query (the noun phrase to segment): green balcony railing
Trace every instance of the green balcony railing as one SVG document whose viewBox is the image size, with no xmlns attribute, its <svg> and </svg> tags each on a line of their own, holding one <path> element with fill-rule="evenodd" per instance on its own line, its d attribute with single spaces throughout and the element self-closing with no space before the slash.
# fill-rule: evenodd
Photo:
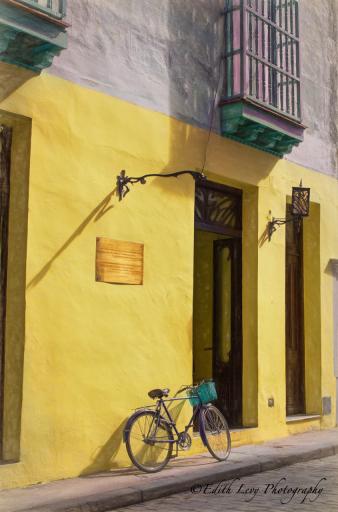
<svg viewBox="0 0 338 512">
<path fill-rule="evenodd" d="M 16 0 L 20 3 L 27 6 L 35 9 L 41 12 L 49 15 L 55 18 L 61 19 L 65 17 L 66 13 L 66 0 Z"/>
</svg>

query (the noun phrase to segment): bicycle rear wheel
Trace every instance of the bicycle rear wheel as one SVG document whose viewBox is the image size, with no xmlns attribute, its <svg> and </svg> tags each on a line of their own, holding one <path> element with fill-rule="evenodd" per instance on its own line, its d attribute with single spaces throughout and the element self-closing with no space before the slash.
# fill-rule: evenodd
<svg viewBox="0 0 338 512">
<path fill-rule="evenodd" d="M 201 409 L 200 417 L 202 432 L 207 447 L 212 456 L 218 460 L 223 461 L 227 459 L 230 453 L 231 447 L 231 439 L 228 425 L 222 413 L 213 405 L 209 405 Z"/>
<path fill-rule="evenodd" d="M 143 471 L 148 472 L 157 472 L 164 468 L 168 462 L 172 454 L 173 446 L 173 434 L 169 425 L 164 421 L 160 417 L 155 411 L 144 411 L 143 413 L 136 415 L 130 426 L 126 442 L 126 448 L 129 456 L 134 465 Z"/>
</svg>

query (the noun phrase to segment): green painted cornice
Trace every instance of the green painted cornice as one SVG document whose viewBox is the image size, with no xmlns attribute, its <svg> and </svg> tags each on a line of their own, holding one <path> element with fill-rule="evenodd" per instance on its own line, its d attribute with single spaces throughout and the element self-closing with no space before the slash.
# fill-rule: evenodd
<svg viewBox="0 0 338 512">
<path fill-rule="evenodd" d="M 55 23 L 47 18 L 43 18 L 30 11 L 26 11 L 12 4 L 0 4 L 0 60 L 12 64 L 37 72 L 51 65 L 54 57 L 67 47 L 67 35 L 65 27 Z"/>
<path fill-rule="evenodd" d="M 244 99 L 238 101 L 221 105 L 221 132 L 223 136 L 227 137 L 260 150 L 265 151 L 279 157 L 282 157 L 289 152 L 303 140 L 303 132 L 305 127 L 301 124 L 282 116 L 280 116 L 262 107 Z"/>
</svg>

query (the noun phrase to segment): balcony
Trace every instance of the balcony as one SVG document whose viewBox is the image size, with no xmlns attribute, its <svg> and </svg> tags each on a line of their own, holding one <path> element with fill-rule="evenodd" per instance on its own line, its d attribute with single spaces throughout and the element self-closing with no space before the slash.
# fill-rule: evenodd
<svg viewBox="0 0 338 512">
<path fill-rule="evenodd" d="M 67 47 L 67 35 L 66 30 L 68 25 L 64 20 L 66 13 L 66 0 L 2 0 L 0 7 L 0 61 L 15 65 L 38 73 L 51 65 L 54 57 Z"/>
<path fill-rule="evenodd" d="M 301 122 L 300 79 L 299 34 L 298 0 L 228 0 L 225 15 L 225 81 L 221 105 L 222 135 L 281 157 L 290 151 L 303 140 L 304 127 Z"/>
<path fill-rule="evenodd" d="M 16 0 L 21 4 L 30 8 L 35 9 L 40 12 L 55 18 L 60 19 L 64 18 L 66 14 L 66 0 Z"/>
</svg>

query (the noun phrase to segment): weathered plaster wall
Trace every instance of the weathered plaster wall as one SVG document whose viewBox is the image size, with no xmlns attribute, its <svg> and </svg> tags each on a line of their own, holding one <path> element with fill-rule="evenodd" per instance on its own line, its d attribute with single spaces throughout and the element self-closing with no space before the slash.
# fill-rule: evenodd
<svg viewBox="0 0 338 512">
<path fill-rule="evenodd" d="M 69 48 L 55 59 L 50 72 L 79 83 L 158 111 L 183 119 L 193 124 L 207 126 L 209 122 L 210 107 L 215 85 L 218 81 L 218 73 L 220 46 L 223 40 L 221 11 L 225 0 L 69 0 L 68 5 L 68 19 L 72 25 L 69 31 Z"/>
<path fill-rule="evenodd" d="M 303 123 L 308 127 L 305 133 L 304 142 L 294 149 L 288 159 L 327 174 L 338 177 L 338 41 L 338 0 L 300 0 L 301 67 Z"/>
<path fill-rule="evenodd" d="M 213 99 L 219 80 L 219 58 L 224 39 L 222 10 L 225 0 L 71 0 L 68 3 L 68 18 L 72 25 L 69 31 L 69 46 L 54 63 L 49 72 L 103 92 L 170 115 L 199 126 L 207 127 L 210 121 Z M 337 0 L 301 0 L 301 38 L 304 123 L 308 126 L 304 142 L 286 158 L 329 175 L 337 175 Z M 216 114 L 214 122 L 216 130 L 218 125 Z"/>
</svg>

